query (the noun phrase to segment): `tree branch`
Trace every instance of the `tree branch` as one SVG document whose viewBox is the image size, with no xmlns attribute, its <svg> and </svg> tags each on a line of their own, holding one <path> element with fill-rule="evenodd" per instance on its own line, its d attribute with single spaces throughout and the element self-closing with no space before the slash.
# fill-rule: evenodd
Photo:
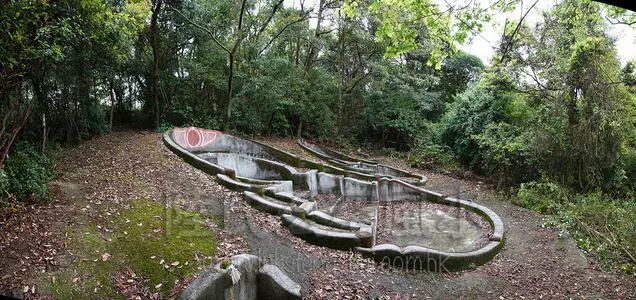
<svg viewBox="0 0 636 300">
<path fill-rule="evenodd" d="M 273 18 L 277 11 L 280 7 L 283 4 L 284 0 L 279 0 L 279 1 L 274 7 L 272 10 L 272 12 L 265 22 L 263 24 L 256 35 L 257 36 L 259 35 L 265 30 L 269 23 Z"/>
<path fill-rule="evenodd" d="M 631 26 L 636 24 L 636 20 L 632 21 L 633 22 L 628 22 L 616 20 L 611 20 L 610 18 L 606 17 L 606 20 L 612 25 L 622 25 Z"/>
<path fill-rule="evenodd" d="M 169 8 L 175 12 L 183 18 L 189 23 L 194 26 L 204 31 L 209 34 L 213 41 L 226 52 L 231 55 L 231 51 L 218 41 L 213 32 L 209 29 L 201 25 L 196 23 L 190 19 L 181 12 L 170 5 L 166 4 Z"/>
<path fill-rule="evenodd" d="M 534 8 L 539 1 L 540 0 L 536 0 L 533 4 L 520 19 L 515 29 L 506 44 L 506 46 L 502 52 L 501 59 L 500 63 L 501 62 L 503 63 L 509 48 L 511 45 L 514 38 L 514 37 L 520 29 L 522 24 L 524 20 L 527 16 L 530 11 Z M 505 27 L 504 29 L 504 36 L 505 34 Z"/>
<path fill-rule="evenodd" d="M 298 19 L 287 24 L 273 37 L 270 40 L 258 53 L 258 55 L 260 55 L 271 45 L 273 41 L 277 38 L 290 26 L 300 22 L 306 20 L 309 14 L 309 12 L 308 11 L 305 15 Z"/>
</svg>

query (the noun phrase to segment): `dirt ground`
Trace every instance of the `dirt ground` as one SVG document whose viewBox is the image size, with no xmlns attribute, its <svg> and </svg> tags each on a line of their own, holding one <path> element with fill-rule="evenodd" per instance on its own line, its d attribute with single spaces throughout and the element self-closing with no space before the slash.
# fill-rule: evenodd
<svg viewBox="0 0 636 300">
<path fill-rule="evenodd" d="M 219 261 L 238 253 L 247 252 L 260 256 L 284 270 L 302 286 L 303 296 L 310 299 L 374 299 L 521 298 L 585 299 L 589 298 L 636 299 L 636 278 L 632 275 L 600 272 L 596 261 L 583 253 L 568 234 L 553 228 L 546 228 L 541 215 L 501 199 L 484 183 L 418 171 L 429 178 L 428 189 L 472 200 L 488 207 L 500 215 L 505 223 L 507 237 L 505 247 L 492 261 L 474 269 L 450 273 L 419 273 L 406 270 L 388 269 L 353 253 L 311 245 L 291 235 L 280 224 L 280 218 L 257 211 L 246 204 L 241 195 L 217 184 L 212 176 L 207 175 L 185 163 L 162 145 L 160 133 L 123 131 L 90 140 L 77 147 L 62 151 L 58 164 L 58 176 L 52 183 L 51 200 L 48 204 L 15 205 L 6 210 L 0 224 L 0 294 L 22 298 L 53 298 L 47 287 L 54 278 L 50 276 L 83 258 L 72 252 L 74 242 L 67 235 L 68 227 L 94 220 L 101 206 L 116 207 L 148 199 L 161 203 L 167 198 L 183 209 L 199 213 L 207 219 L 206 226 L 217 234 L 218 243 L 214 260 Z M 193 278 L 182 278 L 169 294 L 150 294 L 142 282 L 136 283 L 137 289 L 125 284 L 117 285 L 125 298 L 172 298 Z M 276 139 L 275 145 L 295 154 L 300 150 L 292 139 Z M 112 274 L 112 280 L 118 280 L 121 273 Z M 103 222 L 108 223 L 109 217 L 102 214 Z"/>
</svg>

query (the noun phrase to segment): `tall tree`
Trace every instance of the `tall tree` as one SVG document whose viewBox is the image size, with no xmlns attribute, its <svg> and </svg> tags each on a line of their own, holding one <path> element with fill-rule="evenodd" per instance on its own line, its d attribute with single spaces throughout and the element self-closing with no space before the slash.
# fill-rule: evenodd
<svg viewBox="0 0 636 300">
<path fill-rule="evenodd" d="M 162 0 L 152 0 L 152 13 L 150 26 L 151 44 L 153 56 L 153 93 L 154 113 L 155 127 L 158 128 L 161 126 L 161 107 L 159 99 L 159 43 L 158 20 L 161 9 L 163 4 Z"/>
</svg>

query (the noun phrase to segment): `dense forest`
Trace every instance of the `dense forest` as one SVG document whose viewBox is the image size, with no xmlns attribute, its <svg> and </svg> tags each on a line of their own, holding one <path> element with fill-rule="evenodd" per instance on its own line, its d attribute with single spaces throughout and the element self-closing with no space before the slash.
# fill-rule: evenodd
<svg viewBox="0 0 636 300">
<path fill-rule="evenodd" d="M 604 269 L 635 270 L 636 259 L 636 62 L 620 62 L 608 26 L 634 26 L 634 13 L 588 0 L 563 0 L 544 12 L 535 26 L 518 19 L 507 22 L 490 63 L 456 47 L 471 38 L 497 14 L 512 10 L 520 3 L 499 1 L 485 7 L 473 2 L 444 7 L 433 1 L 345 0 L 288 1 L 278 0 L 129 0 L 125 1 L 67 0 L 52 1 L 12 0 L 0 2 L 0 119 L 0 195 L 3 207 L 15 203 L 47 201 L 47 181 L 54 177 L 55 151 L 119 128 L 136 128 L 164 131 L 172 127 L 193 126 L 220 130 L 246 136 L 296 136 L 335 143 L 345 147 L 371 149 L 408 162 L 409 166 L 460 175 L 467 169 L 492 181 L 512 201 L 552 217 L 547 221 L 573 233 L 580 247 L 599 257 Z"/>
</svg>

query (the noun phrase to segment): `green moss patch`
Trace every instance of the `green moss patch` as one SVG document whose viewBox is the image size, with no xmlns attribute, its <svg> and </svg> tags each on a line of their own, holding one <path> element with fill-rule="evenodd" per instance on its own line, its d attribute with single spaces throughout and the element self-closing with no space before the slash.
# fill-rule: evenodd
<svg viewBox="0 0 636 300">
<path fill-rule="evenodd" d="M 67 229 L 68 249 L 74 259 L 69 266 L 49 274 L 47 289 L 57 298 L 85 298 L 104 297 L 125 298 L 121 292 L 122 286 L 130 290 L 148 293 L 160 293 L 165 297 L 170 295 L 176 280 L 180 281 L 198 272 L 201 267 L 213 263 L 217 243 L 213 232 L 204 225 L 204 219 L 200 214 L 158 204 L 149 200 L 139 200 L 127 208 L 119 210 L 107 209 L 100 214 L 104 217 L 81 225 L 74 225 Z"/>
</svg>

